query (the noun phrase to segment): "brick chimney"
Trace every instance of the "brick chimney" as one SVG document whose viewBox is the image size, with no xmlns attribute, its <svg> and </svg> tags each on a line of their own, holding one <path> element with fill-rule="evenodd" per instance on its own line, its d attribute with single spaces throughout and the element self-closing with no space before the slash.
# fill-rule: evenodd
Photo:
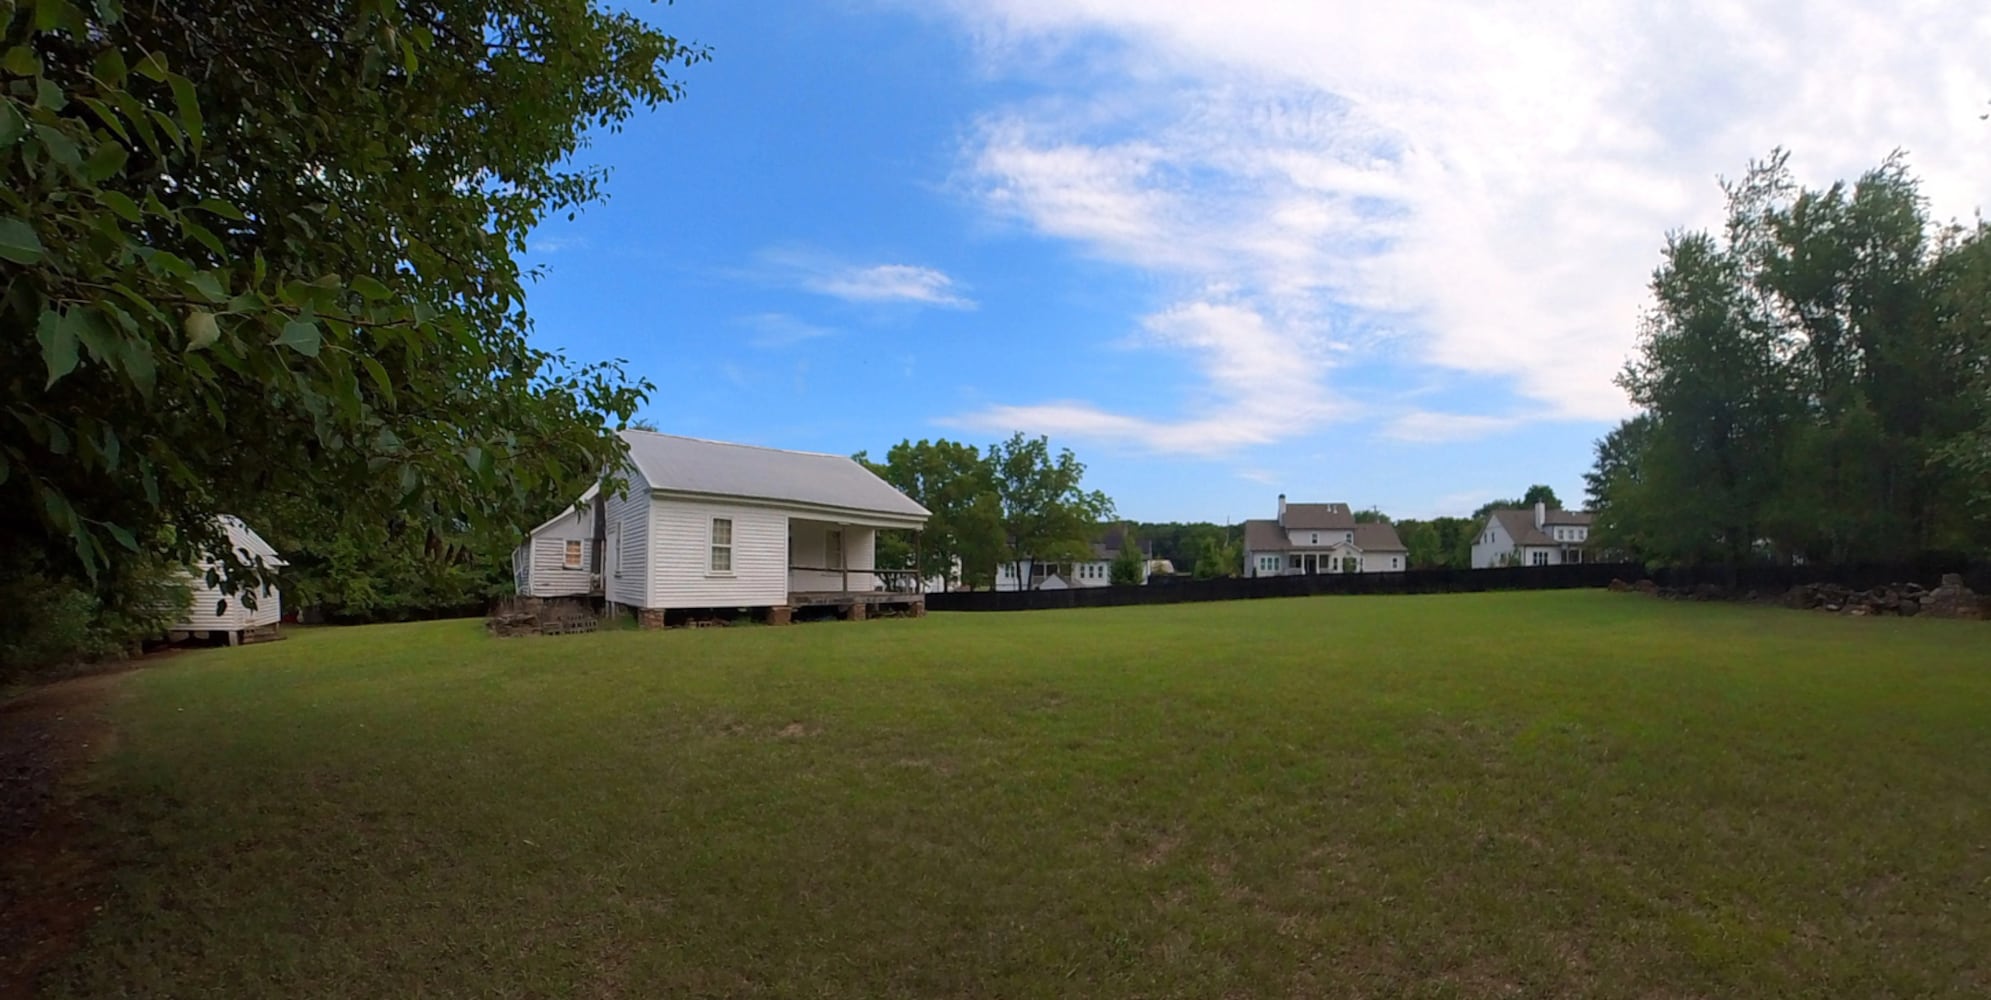
<svg viewBox="0 0 1991 1000">
<path fill-rule="evenodd" d="M 1282 493 L 1278 495 L 1278 521 L 1282 526 L 1287 508 L 1287 496 Z"/>
<path fill-rule="evenodd" d="M 1536 528 L 1541 529 L 1545 526 L 1546 520 L 1546 503 L 1538 501 L 1534 506 L 1534 523 Z"/>
</svg>

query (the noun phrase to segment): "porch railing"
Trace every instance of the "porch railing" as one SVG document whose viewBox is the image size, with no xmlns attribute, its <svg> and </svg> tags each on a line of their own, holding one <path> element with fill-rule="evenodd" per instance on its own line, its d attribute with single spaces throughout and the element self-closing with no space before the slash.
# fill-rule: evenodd
<svg viewBox="0 0 1991 1000">
<path fill-rule="evenodd" d="M 921 574 L 915 570 L 903 569 L 853 568 L 845 567 L 835 568 L 812 566 L 790 565 L 789 573 L 815 573 L 827 576 L 834 575 L 840 580 L 837 592 L 852 593 L 851 582 L 855 576 L 861 585 L 868 580 L 873 584 L 865 590 L 915 594 L 922 592 Z"/>
</svg>

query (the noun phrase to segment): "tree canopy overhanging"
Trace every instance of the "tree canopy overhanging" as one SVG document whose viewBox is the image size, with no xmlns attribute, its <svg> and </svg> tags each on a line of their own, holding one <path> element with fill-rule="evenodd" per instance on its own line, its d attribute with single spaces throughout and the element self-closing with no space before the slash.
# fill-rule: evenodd
<svg viewBox="0 0 1991 1000">
<path fill-rule="evenodd" d="M 602 199 L 605 171 L 573 164 L 595 134 L 614 131 L 634 112 L 678 99 L 681 85 L 669 73 L 706 55 L 630 15 L 583 0 L 334 0 L 304 4 L 233 0 L 148 4 L 99 0 L 0 1 L 0 426 L 0 545 L 41 571 L 83 579 L 115 574 L 127 552 L 183 558 L 212 543 L 215 512 L 311 518 L 334 536 L 346 525 L 416 535 L 416 548 L 518 522 L 568 500 L 615 455 L 614 428 L 630 417 L 651 386 L 606 359 L 577 361 L 532 345 L 518 250 L 539 221 Z"/>
</svg>

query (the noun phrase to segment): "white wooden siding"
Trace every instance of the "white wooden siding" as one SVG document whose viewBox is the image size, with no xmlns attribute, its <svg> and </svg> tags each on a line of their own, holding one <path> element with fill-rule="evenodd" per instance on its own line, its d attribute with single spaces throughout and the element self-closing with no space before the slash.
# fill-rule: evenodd
<svg viewBox="0 0 1991 1000">
<path fill-rule="evenodd" d="M 585 536 L 573 540 L 581 543 L 581 565 L 577 568 L 567 568 L 565 559 L 568 537 L 548 534 L 535 537 L 532 546 L 530 590 L 531 596 L 546 597 L 584 595 L 591 592 L 591 578 L 593 571 L 593 546 Z"/>
<path fill-rule="evenodd" d="M 204 580 L 206 569 L 185 574 L 191 595 L 187 612 L 182 620 L 173 626 L 173 631 L 238 631 L 277 623 L 281 617 L 281 601 L 279 589 L 273 583 L 257 591 L 256 607 L 252 612 L 239 595 L 224 595 L 220 587 L 207 585 Z M 222 611 L 215 611 L 219 602 Z"/>
<path fill-rule="evenodd" d="M 652 503 L 647 484 L 633 469 L 628 475 L 627 492 L 610 494 L 604 498 L 610 543 L 616 546 L 612 572 L 605 575 L 604 588 L 606 599 L 625 606 L 650 607 L 651 533 Z"/>
<path fill-rule="evenodd" d="M 770 607 L 788 603 L 788 515 L 783 511 L 741 504 L 658 498 L 653 499 L 649 517 L 653 530 L 648 555 L 651 566 L 647 608 Z M 732 521 L 732 572 L 715 574 L 709 570 L 713 520 L 717 516 Z"/>
</svg>

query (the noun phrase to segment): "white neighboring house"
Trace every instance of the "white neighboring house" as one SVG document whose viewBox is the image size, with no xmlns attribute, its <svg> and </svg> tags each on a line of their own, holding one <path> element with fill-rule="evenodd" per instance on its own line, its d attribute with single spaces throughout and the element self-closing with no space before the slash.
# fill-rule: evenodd
<svg viewBox="0 0 1991 1000">
<path fill-rule="evenodd" d="M 733 444 L 628 429 L 620 434 L 628 450 L 623 487 L 613 491 L 592 490 L 570 509 L 536 529 L 512 556 L 521 595 L 544 597 L 589 593 L 636 612 L 645 626 L 660 626 L 666 610 L 762 608 L 781 609 L 776 621 L 797 605 L 836 605 L 862 618 L 864 605 L 922 602 L 921 585 L 912 571 L 881 571 L 874 562 L 879 529 L 921 529 L 931 513 L 849 457 Z M 589 590 L 571 590 L 585 580 Z"/>
<path fill-rule="evenodd" d="M 1105 529 L 1091 545 L 1091 560 L 1063 561 L 1025 559 L 1000 564 L 997 568 L 994 589 L 998 591 L 1015 591 L 1026 588 L 1018 586 L 1019 574 L 1030 581 L 1028 589 L 1045 590 L 1104 587 L 1111 585 L 1111 567 L 1129 541 L 1126 526 L 1114 525 Z M 1154 561 L 1144 559 L 1141 584 L 1145 585 L 1155 569 Z"/>
<path fill-rule="evenodd" d="M 601 546 L 596 543 L 602 507 L 595 502 L 600 488 L 593 485 L 573 504 L 529 533 L 527 542 L 515 549 L 512 558 L 515 588 L 520 595 L 543 597 L 581 596 L 602 594 Z"/>
<path fill-rule="evenodd" d="M 1585 562 L 1585 548 L 1593 517 L 1592 513 L 1564 511 L 1538 503 L 1531 509 L 1498 509 L 1490 512 L 1472 546 L 1471 567 L 1477 569 L 1504 566 L 1537 566 L 1575 564 Z"/>
<path fill-rule="evenodd" d="M 1246 578 L 1343 573 L 1401 572 L 1408 568 L 1408 553 L 1392 524 L 1357 522 L 1351 509 L 1344 503 L 1292 503 L 1283 494 L 1279 495 L 1277 518 L 1244 522 L 1244 569 Z"/>
<path fill-rule="evenodd" d="M 216 632 L 225 634 L 230 645 L 237 645 L 252 631 L 275 627 L 281 619 L 280 589 L 271 581 L 253 590 L 256 605 L 252 610 L 243 599 L 240 591 L 233 595 L 225 594 L 219 584 L 209 584 L 206 579 L 208 572 L 222 569 L 223 559 L 209 553 L 184 573 L 191 594 L 186 614 L 169 629 L 174 634 L 184 633 L 197 638 L 207 638 Z M 232 514 L 216 517 L 236 560 L 253 565 L 259 560 L 264 567 L 279 568 L 287 564 L 266 541 Z"/>
</svg>

